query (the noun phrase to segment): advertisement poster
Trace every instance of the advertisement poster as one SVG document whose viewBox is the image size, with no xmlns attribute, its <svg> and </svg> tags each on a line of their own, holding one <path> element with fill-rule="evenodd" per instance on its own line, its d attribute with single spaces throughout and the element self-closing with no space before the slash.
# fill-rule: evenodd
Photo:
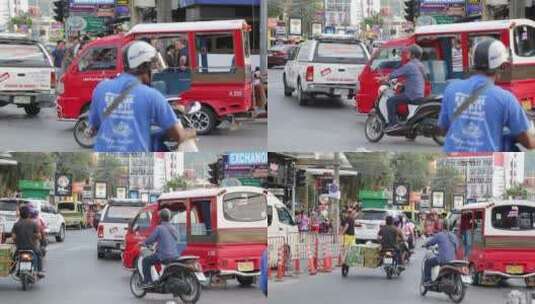
<svg viewBox="0 0 535 304">
<path fill-rule="evenodd" d="M 394 184 L 393 193 L 393 204 L 396 205 L 409 205 L 410 198 L 409 185 L 407 184 L 399 183 L 395 183 L 397 184 Z"/>
<path fill-rule="evenodd" d="M 445 196 L 444 191 L 433 191 L 432 194 L 432 207 L 435 208 L 444 208 L 444 198 Z"/>
<path fill-rule="evenodd" d="M 462 195 L 454 195 L 454 209 L 460 209 L 464 204 L 464 196 Z"/>
<path fill-rule="evenodd" d="M 121 199 L 126 199 L 126 195 L 127 191 L 126 192 L 126 187 L 117 187 L 116 190 L 116 198 Z"/>
<path fill-rule="evenodd" d="M 95 192 L 95 196 L 94 194 L 95 199 L 107 199 L 107 183 L 105 182 L 95 182 L 95 187 L 94 185 Z"/>
<path fill-rule="evenodd" d="M 55 195 L 58 196 L 71 196 L 72 194 L 72 175 L 70 174 L 56 174 L 55 177 Z"/>
<path fill-rule="evenodd" d="M 302 20 L 299 18 L 290 18 L 289 27 L 289 34 L 298 36 L 302 35 Z"/>
<path fill-rule="evenodd" d="M 466 3 L 466 16 L 480 16 L 482 12 L 482 5 L 481 0 L 467 0 Z"/>
</svg>

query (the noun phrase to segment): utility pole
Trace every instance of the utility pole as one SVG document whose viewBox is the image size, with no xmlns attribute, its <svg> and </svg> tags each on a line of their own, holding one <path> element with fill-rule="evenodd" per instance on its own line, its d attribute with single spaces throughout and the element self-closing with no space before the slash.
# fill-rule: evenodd
<svg viewBox="0 0 535 304">
<path fill-rule="evenodd" d="M 267 30 L 268 30 L 267 26 L 268 12 L 268 0 L 261 0 L 260 3 L 260 67 L 262 74 L 267 73 L 267 47 L 268 49 L 267 40 Z"/>
<path fill-rule="evenodd" d="M 171 22 L 172 20 L 172 11 L 171 0 L 157 0 L 156 6 L 157 18 L 157 22 L 160 23 L 167 22 Z"/>
<path fill-rule="evenodd" d="M 334 155 L 334 182 L 337 187 L 338 187 L 338 191 L 340 191 L 340 172 L 339 174 L 340 165 L 339 161 L 340 157 L 339 152 L 335 152 Z M 334 199 L 335 212 L 336 220 L 335 218 L 335 223 L 334 232 L 338 232 L 340 225 L 340 199 Z"/>
</svg>

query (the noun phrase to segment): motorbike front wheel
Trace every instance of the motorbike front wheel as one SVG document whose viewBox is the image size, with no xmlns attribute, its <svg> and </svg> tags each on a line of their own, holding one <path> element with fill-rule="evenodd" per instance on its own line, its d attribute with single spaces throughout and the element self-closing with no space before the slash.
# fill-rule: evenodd
<svg viewBox="0 0 535 304">
<path fill-rule="evenodd" d="M 389 267 L 390 268 L 386 268 L 385 270 L 387 279 L 389 280 L 392 279 L 393 275 L 393 269 Z"/>
<path fill-rule="evenodd" d="M 188 304 L 194 304 L 199 300 L 201 291 L 201 285 L 200 283 L 193 273 L 188 273 L 184 275 L 184 277 L 185 282 L 190 286 L 189 291 L 191 291 L 187 294 L 183 294 L 179 295 L 179 296 L 183 303 Z"/>
<path fill-rule="evenodd" d="M 375 113 L 370 113 L 367 118 L 365 124 L 365 136 L 367 140 L 374 143 L 380 141 L 384 135 L 384 123 L 382 119 Z"/>
<path fill-rule="evenodd" d="M 454 278 L 453 277 L 453 281 L 455 285 L 455 290 L 453 293 L 449 293 L 448 295 L 451 300 L 455 303 L 459 303 L 464 299 L 466 291 L 466 285 L 463 283 L 460 275 L 456 274 Z"/>
<path fill-rule="evenodd" d="M 88 149 L 92 149 L 94 145 L 94 141 L 95 137 L 93 136 L 89 136 L 88 132 L 90 127 L 89 124 L 88 118 L 89 117 L 86 116 L 79 118 L 76 123 L 73 130 L 73 134 L 76 142 L 82 147 Z"/>
<path fill-rule="evenodd" d="M 27 275 L 23 275 L 21 279 L 22 289 L 24 291 L 28 290 L 30 286 L 30 279 Z"/>
<path fill-rule="evenodd" d="M 427 292 L 427 288 L 424 285 L 423 279 L 422 279 L 419 285 L 419 291 L 421 296 L 425 296 Z"/>
<path fill-rule="evenodd" d="M 130 282 L 130 289 L 133 295 L 137 298 L 141 298 L 145 296 L 146 295 L 146 291 L 142 288 L 141 289 L 142 282 L 142 278 L 139 272 L 138 271 L 134 271 L 131 277 Z"/>
</svg>

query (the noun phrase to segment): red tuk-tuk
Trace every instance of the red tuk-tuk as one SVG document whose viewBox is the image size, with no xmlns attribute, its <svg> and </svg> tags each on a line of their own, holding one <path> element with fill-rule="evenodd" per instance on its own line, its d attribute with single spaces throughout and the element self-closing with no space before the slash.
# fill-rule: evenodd
<svg viewBox="0 0 535 304">
<path fill-rule="evenodd" d="M 379 47 L 373 54 L 371 59 L 359 76 L 359 90 L 356 96 L 355 109 L 360 113 L 368 113 L 373 107 L 377 99 L 379 84 L 376 79 L 377 76 L 386 75 L 402 65 L 401 56 L 401 50 L 414 43 L 422 47 L 424 51 L 422 61 L 430 77 L 427 85 L 426 94 L 441 95 L 447 85 L 449 80 L 465 78 L 469 75 L 470 69 L 471 49 L 482 38 L 491 37 L 501 40 L 511 51 L 511 62 L 499 74 L 496 84 L 507 90 L 511 91 L 519 100 L 526 111 L 532 111 L 535 107 L 535 21 L 524 19 L 515 20 L 502 20 L 425 26 L 417 27 L 414 34 L 406 38 L 388 41 Z M 454 53 L 459 54 L 456 60 L 461 61 L 460 55 L 462 54 L 462 67 L 454 67 Z M 454 52 L 452 50 L 456 44 L 460 45 L 460 53 Z"/>
<path fill-rule="evenodd" d="M 506 279 L 523 279 L 529 287 L 535 287 L 535 203 L 528 201 L 502 201 L 468 204 L 461 208 L 461 219 L 457 226 L 457 232 L 463 249 L 458 251 L 459 258 L 465 257 L 470 263 L 470 268 L 474 284 L 497 284 Z"/>
<path fill-rule="evenodd" d="M 239 187 L 200 189 L 167 193 L 160 196 L 157 203 L 152 204 L 143 209 L 134 219 L 130 225 L 125 238 L 125 248 L 122 258 L 123 266 L 128 269 L 132 269 L 140 252 L 139 244 L 147 238 L 155 229 L 159 222 L 159 210 L 165 208 L 170 209 L 172 216 L 170 221 L 182 235 L 186 248 L 181 255 L 198 256 L 204 273 L 213 282 L 219 279 L 236 278 L 241 285 L 251 285 L 260 273 L 260 264 L 261 256 L 267 245 L 267 192 L 262 188 L 241 186 Z"/>
<path fill-rule="evenodd" d="M 191 118 L 198 134 L 209 134 L 221 121 L 230 116 L 247 113 L 254 109 L 253 75 L 251 65 L 249 38 L 250 26 L 243 20 L 143 24 L 136 25 L 129 32 L 97 39 L 87 44 L 79 53 L 62 76 L 58 87 L 57 114 L 60 120 L 75 120 L 83 113 L 88 111 L 93 91 L 97 84 L 104 79 L 114 77 L 123 71 L 123 48 L 133 40 L 145 40 L 155 46 L 168 66 L 166 70 L 153 76 L 153 80 L 164 84 L 160 89 L 168 97 L 180 96 L 180 103 L 186 105 L 198 100 L 202 105 L 202 109 Z"/>
</svg>

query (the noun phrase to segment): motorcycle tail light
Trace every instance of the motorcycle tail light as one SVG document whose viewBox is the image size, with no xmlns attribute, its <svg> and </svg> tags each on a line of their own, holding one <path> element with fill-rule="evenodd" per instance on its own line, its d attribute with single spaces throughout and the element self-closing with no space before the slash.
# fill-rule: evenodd
<svg viewBox="0 0 535 304">
<path fill-rule="evenodd" d="M 306 70 L 306 74 L 305 77 L 306 81 L 312 82 L 314 79 L 314 67 L 312 66 L 308 66 Z"/>
<path fill-rule="evenodd" d="M 470 273 L 469 272 L 468 268 L 466 267 L 461 267 L 460 269 L 461 273 L 466 274 Z"/>
<path fill-rule="evenodd" d="M 104 227 L 101 223 L 98 227 L 97 233 L 97 237 L 100 238 L 104 238 Z"/>
<path fill-rule="evenodd" d="M 32 255 L 28 253 L 23 253 L 22 255 L 21 253 L 20 259 L 21 257 L 21 261 L 31 261 L 32 259 Z"/>
</svg>

